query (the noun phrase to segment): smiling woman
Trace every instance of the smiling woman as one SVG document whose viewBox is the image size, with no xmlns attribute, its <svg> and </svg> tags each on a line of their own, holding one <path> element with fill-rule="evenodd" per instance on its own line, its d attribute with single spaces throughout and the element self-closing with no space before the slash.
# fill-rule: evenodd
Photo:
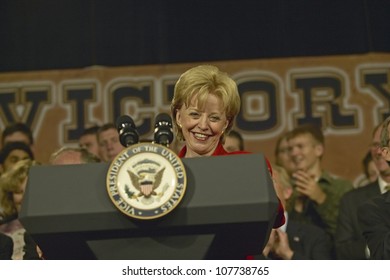
<svg viewBox="0 0 390 280">
<path fill-rule="evenodd" d="M 186 144 L 181 152 L 185 153 L 182 157 L 210 156 L 222 143 L 226 134 L 231 130 L 234 120 L 240 109 L 240 99 L 236 84 L 226 73 L 220 72 L 217 67 L 209 65 L 202 65 L 188 70 L 180 78 L 176 84 L 171 107 L 173 118 L 175 120 L 177 136 L 180 140 L 185 140 Z"/>
<path fill-rule="evenodd" d="M 185 145 L 179 153 L 179 157 L 184 158 L 225 155 L 244 154 L 249 152 L 244 151 L 228 152 L 224 149 L 223 144 L 225 136 L 231 129 L 235 118 L 239 112 L 240 108 L 240 99 L 236 84 L 226 73 L 220 71 L 217 67 L 209 65 L 201 65 L 190 69 L 181 75 L 175 86 L 174 95 L 171 106 L 171 111 L 174 121 L 175 132 L 180 140 L 184 140 Z M 284 224 L 284 209 L 279 201 L 278 215 L 273 223 L 274 227 L 279 227 Z M 269 170 L 272 175 L 272 168 L 267 160 Z M 259 255 L 261 252 L 261 246 L 259 243 Z"/>
</svg>

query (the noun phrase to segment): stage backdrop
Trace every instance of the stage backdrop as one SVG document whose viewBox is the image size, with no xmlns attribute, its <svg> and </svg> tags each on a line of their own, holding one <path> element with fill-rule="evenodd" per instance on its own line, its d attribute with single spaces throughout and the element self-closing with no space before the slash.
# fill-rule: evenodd
<svg viewBox="0 0 390 280">
<path fill-rule="evenodd" d="M 362 171 L 361 161 L 368 149 L 373 128 L 389 115 L 390 89 L 390 54 L 373 53 L 361 55 L 314 57 L 208 62 L 229 73 L 237 83 L 242 100 L 242 107 L 234 127 L 242 133 L 246 141 L 246 149 L 253 152 L 263 152 L 272 162 L 276 139 L 283 133 L 299 124 L 314 123 L 322 127 L 326 136 L 326 148 L 324 160 L 325 168 L 338 175 L 354 180 Z M 119 115 L 128 114 L 134 119 L 142 139 L 152 139 L 155 116 L 161 112 L 169 112 L 174 85 L 180 74 L 189 68 L 201 63 L 188 63 L 184 64 L 154 65 L 125 67 L 105 67 L 95 66 L 83 69 L 4 73 L 0 73 L 0 126 L 1 130 L 9 123 L 16 121 L 26 122 L 32 129 L 35 137 L 37 159 L 46 164 L 50 154 L 62 145 L 76 145 L 79 136 L 83 129 L 93 125 L 114 122 Z"/>
</svg>

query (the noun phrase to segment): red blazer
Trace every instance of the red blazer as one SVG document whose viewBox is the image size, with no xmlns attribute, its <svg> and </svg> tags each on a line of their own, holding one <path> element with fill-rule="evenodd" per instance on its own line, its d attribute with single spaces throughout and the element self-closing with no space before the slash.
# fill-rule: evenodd
<svg viewBox="0 0 390 280">
<path fill-rule="evenodd" d="M 278 212 L 277 216 L 274 222 L 273 228 L 277 228 L 281 226 L 285 223 L 284 210 L 283 206 L 278 198 L 279 201 Z M 213 156 L 229 155 L 240 154 L 247 154 L 250 152 L 245 151 L 227 152 L 223 147 L 222 143 L 220 142 L 212 155 Z M 184 146 L 179 153 L 179 157 L 182 158 L 185 156 L 186 152 L 186 146 Z M 269 171 L 272 177 L 272 168 L 267 158 L 266 157 L 266 162 L 268 166 Z"/>
</svg>

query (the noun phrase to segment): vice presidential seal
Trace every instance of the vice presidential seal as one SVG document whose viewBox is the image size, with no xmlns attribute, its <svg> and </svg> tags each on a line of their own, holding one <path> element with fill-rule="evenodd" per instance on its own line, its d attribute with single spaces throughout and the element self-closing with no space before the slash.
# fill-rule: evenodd
<svg viewBox="0 0 390 280">
<path fill-rule="evenodd" d="M 131 217 L 139 219 L 154 219 L 165 215 L 175 209 L 185 194 L 186 186 L 186 173 L 181 160 L 174 152 L 162 145 L 149 143 L 141 143 L 129 147 L 124 150 L 112 161 L 107 174 L 107 188 L 109 196 L 116 207 L 125 214 Z"/>
</svg>

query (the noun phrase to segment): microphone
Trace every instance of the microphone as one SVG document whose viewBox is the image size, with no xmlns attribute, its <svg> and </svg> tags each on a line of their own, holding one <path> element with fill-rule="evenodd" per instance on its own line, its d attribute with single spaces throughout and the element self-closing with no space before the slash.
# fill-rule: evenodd
<svg viewBox="0 0 390 280">
<path fill-rule="evenodd" d="M 160 114 L 156 116 L 155 124 L 154 137 L 154 141 L 157 143 L 166 146 L 167 148 L 171 142 L 172 144 L 173 138 L 172 120 L 171 118 L 168 114 L 164 113 L 160 113 Z"/>
<path fill-rule="evenodd" d="M 137 131 L 133 120 L 130 116 L 126 115 L 119 116 L 116 122 L 116 126 L 119 134 L 119 138 L 120 142 L 124 147 L 128 147 L 139 142 L 139 136 Z"/>
</svg>

